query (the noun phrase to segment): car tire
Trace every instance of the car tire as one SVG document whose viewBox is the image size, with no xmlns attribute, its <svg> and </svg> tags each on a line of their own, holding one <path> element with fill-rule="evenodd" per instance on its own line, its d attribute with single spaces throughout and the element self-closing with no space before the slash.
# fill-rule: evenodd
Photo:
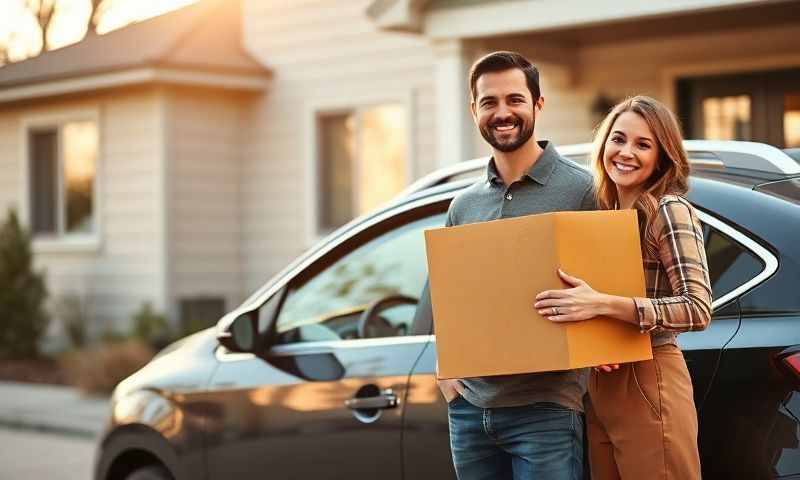
<svg viewBox="0 0 800 480">
<path fill-rule="evenodd" d="M 168 471 L 163 467 L 159 465 L 151 465 L 135 470 L 124 479 L 127 480 L 172 480 L 172 477 Z"/>
</svg>

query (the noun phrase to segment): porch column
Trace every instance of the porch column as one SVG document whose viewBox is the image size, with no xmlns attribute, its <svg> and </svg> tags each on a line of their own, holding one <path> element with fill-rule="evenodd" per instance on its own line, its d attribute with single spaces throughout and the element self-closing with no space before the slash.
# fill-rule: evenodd
<svg viewBox="0 0 800 480">
<path fill-rule="evenodd" d="M 469 97 L 467 74 L 471 63 L 467 57 L 463 40 L 459 39 L 434 39 L 433 49 L 436 56 L 435 65 L 436 99 L 436 166 L 441 167 L 467 160 L 472 158 L 471 138 L 473 126 L 469 108 Z"/>
</svg>

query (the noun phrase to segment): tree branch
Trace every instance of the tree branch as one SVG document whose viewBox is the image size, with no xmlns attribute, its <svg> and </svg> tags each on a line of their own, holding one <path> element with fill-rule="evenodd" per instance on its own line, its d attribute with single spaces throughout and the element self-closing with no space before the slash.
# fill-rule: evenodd
<svg viewBox="0 0 800 480">
<path fill-rule="evenodd" d="M 26 5 L 29 11 L 32 13 L 40 28 L 42 46 L 41 50 L 42 52 L 48 49 L 47 35 L 55 10 L 55 0 L 27 0 Z"/>
</svg>

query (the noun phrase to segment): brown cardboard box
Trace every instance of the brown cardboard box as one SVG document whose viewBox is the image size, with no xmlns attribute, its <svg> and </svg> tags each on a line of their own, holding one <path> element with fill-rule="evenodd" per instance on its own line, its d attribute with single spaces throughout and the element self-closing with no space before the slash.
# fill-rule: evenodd
<svg viewBox="0 0 800 480">
<path fill-rule="evenodd" d="M 640 333 L 637 327 L 616 320 L 600 317 L 588 321 L 557 324 L 541 316 L 533 306 L 537 294 L 545 290 L 567 287 L 557 275 L 557 268 L 585 280 L 597 291 L 622 296 L 644 296 L 645 285 L 635 211 L 562 212 L 542 214 L 425 231 L 439 371 L 439 378 L 459 378 L 563 370 L 604 364 L 629 362 L 653 358 L 649 335 Z"/>
</svg>

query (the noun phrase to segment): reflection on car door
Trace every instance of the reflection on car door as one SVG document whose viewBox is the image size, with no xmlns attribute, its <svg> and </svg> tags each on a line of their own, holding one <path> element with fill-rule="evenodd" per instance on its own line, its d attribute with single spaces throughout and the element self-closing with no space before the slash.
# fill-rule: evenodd
<svg viewBox="0 0 800 480">
<path fill-rule="evenodd" d="M 365 479 L 369 478 L 400 479 L 402 400 L 405 394 L 408 374 L 426 339 L 417 337 L 316 342 L 274 349 L 266 359 L 240 354 L 221 354 L 222 363 L 212 382 L 211 402 L 223 405 L 217 416 L 206 423 L 209 479 L 248 478 L 342 478 Z"/>
<path fill-rule="evenodd" d="M 400 212 L 353 236 L 293 276 L 284 288 L 259 308 L 259 325 L 265 325 L 265 347 L 260 356 L 219 351 L 220 366 L 211 383 L 210 401 L 224 405 L 207 422 L 207 455 L 209 478 L 305 478 L 402 479 L 402 423 L 408 376 L 430 338 L 426 335 L 410 335 L 416 302 L 426 276 L 423 229 L 443 225 L 446 203 Z"/>
</svg>

